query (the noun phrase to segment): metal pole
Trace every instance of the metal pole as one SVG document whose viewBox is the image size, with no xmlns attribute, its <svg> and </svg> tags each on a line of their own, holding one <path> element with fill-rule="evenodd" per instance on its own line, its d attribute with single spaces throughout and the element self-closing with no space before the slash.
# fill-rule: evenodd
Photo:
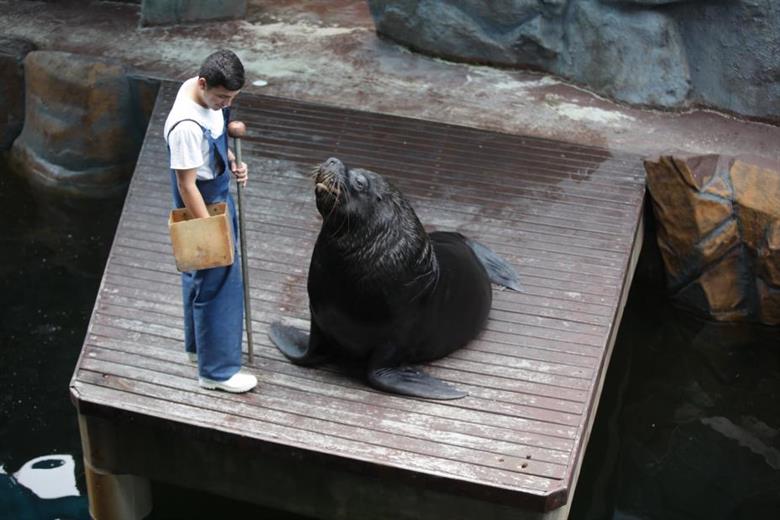
<svg viewBox="0 0 780 520">
<path fill-rule="evenodd" d="M 246 241 L 245 222 L 243 210 L 243 187 L 240 181 L 237 185 L 239 226 L 241 257 L 241 263 L 243 283 L 245 326 L 247 338 L 248 352 L 248 361 L 250 365 L 253 363 L 253 342 L 251 322 L 251 308 L 249 290 L 249 276 L 248 259 L 246 249 Z M 246 128 L 243 122 L 235 121 L 228 124 L 228 134 L 234 138 L 234 145 L 236 162 L 240 165 L 242 161 L 241 146 L 241 142 L 240 138 L 245 135 Z"/>
</svg>

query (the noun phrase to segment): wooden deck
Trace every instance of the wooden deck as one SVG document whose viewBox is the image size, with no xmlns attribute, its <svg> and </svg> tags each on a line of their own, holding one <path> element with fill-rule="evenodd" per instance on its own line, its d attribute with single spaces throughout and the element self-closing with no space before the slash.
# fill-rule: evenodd
<svg viewBox="0 0 780 520">
<path fill-rule="evenodd" d="M 393 519 L 436 518 L 566 518 L 640 244 L 644 174 L 639 158 L 571 144 L 245 94 L 241 94 L 233 118 L 246 121 L 249 131 L 242 150 L 253 175 L 246 196 L 255 362 L 251 369 L 259 378 L 259 389 L 241 396 L 199 390 L 195 365 L 187 361 L 182 344 L 180 288 L 166 227 L 170 191 L 162 126 L 179 85 L 163 83 L 125 204 L 71 388 L 79 414 L 94 510 L 107 506 L 102 476 L 119 473 L 164 480 L 321 518 Z M 425 367 L 428 372 L 470 392 L 468 398 L 444 403 L 381 394 L 334 367 L 309 369 L 293 366 L 272 346 L 265 333 L 270 322 L 284 316 L 308 320 L 306 277 L 310 254 L 319 226 L 309 169 L 329 156 L 385 174 L 408 196 L 427 229 L 456 230 L 485 242 L 517 267 L 525 292 L 494 290 L 494 304 L 485 333 L 465 349 Z"/>
</svg>

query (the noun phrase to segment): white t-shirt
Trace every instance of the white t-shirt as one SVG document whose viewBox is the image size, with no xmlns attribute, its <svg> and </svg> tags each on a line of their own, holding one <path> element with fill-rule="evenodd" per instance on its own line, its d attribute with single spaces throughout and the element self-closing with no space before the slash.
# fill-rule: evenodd
<svg viewBox="0 0 780 520">
<path fill-rule="evenodd" d="M 212 110 L 202 106 L 191 99 L 189 92 L 196 87 L 197 77 L 185 81 L 180 88 L 176 98 L 164 125 L 164 134 L 170 150 L 170 168 L 177 170 L 183 170 L 197 168 L 197 178 L 205 180 L 213 179 L 215 175 L 210 166 L 210 153 L 208 141 L 203 134 L 203 129 L 192 121 L 183 121 L 189 119 L 196 121 L 204 127 L 210 129 L 213 138 L 218 138 L 224 133 L 224 118 L 221 110 Z M 170 130 L 178 121 L 182 121 Z"/>
</svg>

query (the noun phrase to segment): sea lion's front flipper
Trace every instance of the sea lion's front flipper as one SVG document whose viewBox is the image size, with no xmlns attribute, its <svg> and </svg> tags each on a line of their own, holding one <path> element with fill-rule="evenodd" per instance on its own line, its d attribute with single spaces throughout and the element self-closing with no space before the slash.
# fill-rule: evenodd
<svg viewBox="0 0 780 520">
<path fill-rule="evenodd" d="M 464 237 L 466 242 L 486 269 L 489 279 L 494 283 L 517 291 L 521 290 L 518 276 L 515 270 L 507 261 L 503 259 L 488 247 L 474 240 Z"/>
<path fill-rule="evenodd" d="M 381 368 L 369 368 L 367 376 L 369 384 L 377 389 L 393 393 L 431 399 L 446 400 L 458 399 L 467 396 L 465 392 L 460 391 L 438 379 L 423 372 L 409 367 L 383 367 Z"/>
<path fill-rule="evenodd" d="M 277 347 L 289 360 L 298 365 L 309 366 L 317 365 L 326 362 L 330 357 L 323 347 L 323 342 L 316 325 L 312 324 L 311 329 L 311 334 L 308 334 L 295 327 L 278 322 L 272 323 L 268 333 L 269 337 Z"/>
</svg>

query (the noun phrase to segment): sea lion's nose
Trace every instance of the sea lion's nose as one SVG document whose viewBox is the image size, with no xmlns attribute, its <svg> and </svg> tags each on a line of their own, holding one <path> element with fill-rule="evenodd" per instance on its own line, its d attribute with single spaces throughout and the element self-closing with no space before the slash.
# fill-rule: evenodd
<svg viewBox="0 0 780 520">
<path fill-rule="evenodd" d="M 332 158 L 327 159 L 325 163 L 327 167 L 333 167 L 339 165 L 341 161 L 334 157 L 330 157 Z"/>
</svg>

